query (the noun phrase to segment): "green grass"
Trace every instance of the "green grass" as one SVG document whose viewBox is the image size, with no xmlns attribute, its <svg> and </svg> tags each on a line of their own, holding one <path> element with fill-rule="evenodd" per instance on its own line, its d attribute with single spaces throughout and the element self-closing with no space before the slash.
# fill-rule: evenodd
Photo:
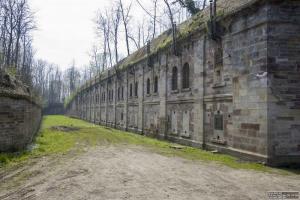
<svg viewBox="0 0 300 200">
<path fill-rule="evenodd" d="M 218 154 L 214 154 L 210 152 L 190 147 L 185 147 L 178 149 L 171 148 L 174 144 L 167 142 L 145 137 L 139 135 L 121 131 L 95 125 L 79 120 L 62 116 L 45 116 L 39 135 L 36 139 L 36 148 L 29 152 L 29 151 L 16 154 L 0 154 L 0 167 L 7 167 L 22 163 L 30 159 L 44 156 L 61 155 L 73 153 L 80 153 L 86 149 L 101 145 L 123 145 L 124 148 L 131 145 L 138 146 L 142 146 L 156 152 L 166 156 L 175 156 L 185 158 L 191 160 L 197 160 L 207 162 L 213 162 L 231 167 L 237 169 L 242 169 L 255 170 L 265 172 L 278 172 L 284 174 L 290 173 L 286 171 L 271 168 L 260 164 L 254 163 L 241 162 L 236 158 L 228 155 Z M 80 128 L 79 130 L 70 132 L 53 131 L 53 126 L 61 126 L 76 127 Z"/>
</svg>

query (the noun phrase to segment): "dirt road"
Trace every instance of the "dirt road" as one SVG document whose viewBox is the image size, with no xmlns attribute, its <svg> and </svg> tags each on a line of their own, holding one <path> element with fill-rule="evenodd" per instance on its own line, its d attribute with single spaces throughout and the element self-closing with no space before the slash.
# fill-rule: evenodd
<svg viewBox="0 0 300 200">
<path fill-rule="evenodd" d="M 300 191 L 300 175 L 289 176 L 242 170 L 237 170 L 214 163 L 206 163 L 198 161 L 192 161 L 174 157 L 166 157 L 155 153 L 142 147 L 131 147 L 124 148 L 111 146 L 109 147 L 100 147 L 90 150 L 83 154 L 73 156 L 72 158 L 47 158 L 39 159 L 30 165 L 25 166 L 17 170 L 0 175 L 0 200 L 23 199 L 28 199 L 79 200 L 90 199 L 111 200 L 115 199 L 148 200 L 159 200 L 163 199 L 178 200 L 210 200 L 225 199 L 232 200 L 239 199 L 243 200 L 252 199 L 254 200 L 267 199 L 266 195 L 267 191 Z"/>
</svg>

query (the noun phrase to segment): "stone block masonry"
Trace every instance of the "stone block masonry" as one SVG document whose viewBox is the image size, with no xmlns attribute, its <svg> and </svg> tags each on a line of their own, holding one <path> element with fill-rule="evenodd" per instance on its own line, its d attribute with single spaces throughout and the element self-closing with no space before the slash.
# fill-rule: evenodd
<svg viewBox="0 0 300 200">
<path fill-rule="evenodd" d="M 218 11 L 220 15 L 215 18 L 216 32 L 213 32 L 208 22 L 210 13 L 206 10 L 178 27 L 177 53 L 173 52 L 172 44 L 160 46 L 172 36 L 168 31 L 150 42 L 150 52 L 144 47 L 123 60 L 116 67 L 120 68 L 116 74 L 114 69 L 110 69 L 83 86 L 67 107 L 67 114 L 76 117 L 99 124 L 112 127 L 167 139 L 183 144 L 209 149 L 214 149 L 271 165 L 282 165 L 296 163 L 300 164 L 300 104 L 299 100 L 300 76 L 300 41 L 299 37 L 300 27 L 300 1 L 290 0 L 281 1 L 275 0 L 218 0 Z"/>
<path fill-rule="evenodd" d="M 12 77 L 0 71 L 0 152 L 15 152 L 24 150 L 26 146 L 32 142 L 40 126 L 41 120 L 41 106 L 37 102 L 30 94 L 29 88 L 19 81 Z"/>
<path fill-rule="evenodd" d="M 18 99 L 7 97 L 0 97 L 0 152 L 14 152 L 23 150 L 26 146 L 32 142 L 39 128 L 41 120 L 41 107 L 25 99 L 19 98 Z"/>
</svg>

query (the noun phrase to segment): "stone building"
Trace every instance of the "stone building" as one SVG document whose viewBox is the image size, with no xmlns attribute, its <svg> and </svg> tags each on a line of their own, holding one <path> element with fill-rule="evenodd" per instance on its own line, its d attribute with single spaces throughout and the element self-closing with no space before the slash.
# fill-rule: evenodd
<svg viewBox="0 0 300 200">
<path fill-rule="evenodd" d="M 247 158 L 266 162 L 271 165 L 277 165 L 300 162 L 300 0 L 219 0 L 216 13 L 210 19 L 210 9 L 204 10 L 191 19 L 180 25 L 176 31 L 176 42 L 172 43 L 172 31 L 167 31 L 139 50 L 123 60 L 114 68 L 106 71 L 82 87 L 68 105 L 68 114 L 86 120 L 99 124 L 159 137 L 183 144 L 209 149 L 215 149 Z"/>
</svg>

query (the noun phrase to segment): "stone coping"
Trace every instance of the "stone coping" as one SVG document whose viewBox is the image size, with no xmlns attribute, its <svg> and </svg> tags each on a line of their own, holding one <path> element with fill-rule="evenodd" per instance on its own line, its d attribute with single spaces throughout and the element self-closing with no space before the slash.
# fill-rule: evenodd
<svg viewBox="0 0 300 200">
<path fill-rule="evenodd" d="M 35 105 L 41 108 L 42 108 L 42 106 L 40 102 L 35 98 L 29 95 L 30 94 L 19 93 L 12 90 L 5 90 L 0 88 L 0 98 L 3 97 L 11 98 L 19 100 L 18 99 L 22 100 L 20 99 L 26 100 Z"/>
</svg>

